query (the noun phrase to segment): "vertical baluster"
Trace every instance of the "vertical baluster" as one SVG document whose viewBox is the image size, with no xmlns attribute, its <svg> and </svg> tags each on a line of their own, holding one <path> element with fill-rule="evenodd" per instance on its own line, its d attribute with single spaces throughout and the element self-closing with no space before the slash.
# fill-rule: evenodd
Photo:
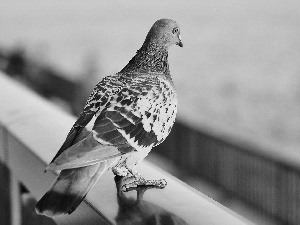
<svg viewBox="0 0 300 225">
<path fill-rule="evenodd" d="M 11 219 L 12 225 L 21 225 L 21 211 L 20 192 L 20 186 L 16 176 L 15 176 L 13 172 L 11 172 L 10 187 L 10 191 L 11 205 L 10 209 L 11 213 Z"/>
</svg>

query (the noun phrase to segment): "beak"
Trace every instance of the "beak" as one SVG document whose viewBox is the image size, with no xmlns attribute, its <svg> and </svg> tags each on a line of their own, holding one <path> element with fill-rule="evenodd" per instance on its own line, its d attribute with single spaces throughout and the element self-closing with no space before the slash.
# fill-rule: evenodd
<svg viewBox="0 0 300 225">
<path fill-rule="evenodd" d="M 183 47 L 183 44 L 181 40 L 181 36 L 179 34 L 178 36 L 179 42 L 176 43 L 176 45 L 180 46 L 178 47 Z"/>
</svg>

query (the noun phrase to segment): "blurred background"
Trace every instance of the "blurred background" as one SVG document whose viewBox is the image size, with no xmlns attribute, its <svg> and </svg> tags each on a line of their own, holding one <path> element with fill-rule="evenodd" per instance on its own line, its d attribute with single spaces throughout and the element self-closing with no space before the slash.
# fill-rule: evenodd
<svg viewBox="0 0 300 225">
<path fill-rule="evenodd" d="M 242 0 L 160 1 L 91 1 L 64 0 L 41 1 L 33 0 L 11 1 L 0 0 L 0 69 L 10 76 L 30 87 L 65 110 L 77 116 L 94 86 L 105 76 L 118 72 L 123 68 L 141 46 L 148 31 L 155 21 L 162 18 L 171 18 L 180 24 L 184 48 L 171 47 L 169 54 L 170 70 L 178 92 L 179 106 L 177 123 L 166 141 L 149 155 L 148 159 L 217 201 L 258 224 L 300 224 L 300 218 L 300 149 L 300 1 L 266 0 L 246 1 Z"/>
</svg>

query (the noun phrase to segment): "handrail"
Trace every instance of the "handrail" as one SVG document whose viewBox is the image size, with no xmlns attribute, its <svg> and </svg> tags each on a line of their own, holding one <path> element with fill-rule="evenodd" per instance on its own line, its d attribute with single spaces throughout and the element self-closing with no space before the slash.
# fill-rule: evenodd
<svg viewBox="0 0 300 225">
<path fill-rule="evenodd" d="M 209 198 L 198 192 L 182 182 L 148 162 L 144 160 L 139 167 L 139 171 L 147 178 L 165 178 L 168 182 L 167 188 L 160 190 L 155 189 L 147 190 L 133 191 L 126 193 L 117 193 L 112 172 L 105 173 L 90 192 L 83 203 L 70 215 L 65 215 L 54 219 L 57 224 L 121 224 L 132 220 L 139 221 L 150 219 L 163 219 L 175 221 L 175 224 L 250 224 L 246 220 Z M 50 172 L 43 174 L 44 168 L 48 164 L 59 148 L 75 119 L 40 97 L 19 83 L 12 80 L 0 72 L 0 159 L 9 169 L 15 179 L 25 185 L 34 197 L 38 199 L 45 193 L 53 181 L 56 175 Z M 14 224 L 19 224 L 20 217 L 16 216 Z M 137 193 L 139 198 L 135 200 Z"/>
</svg>

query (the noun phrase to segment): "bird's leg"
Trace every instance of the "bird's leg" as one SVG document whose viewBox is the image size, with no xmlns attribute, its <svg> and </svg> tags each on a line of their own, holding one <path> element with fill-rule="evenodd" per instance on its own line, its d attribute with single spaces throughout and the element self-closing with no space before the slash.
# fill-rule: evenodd
<svg viewBox="0 0 300 225">
<path fill-rule="evenodd" d="M 112 168 L 112 172 L 115 174 L 113 175 L 125 177 L 127 176 L 129 172 L 127 168 L 126 170 L 126 167 L 120 167 L 116 166 Z"/>
<path fill-rule="evenodd" d="M 153 180 L 147 180 L 143 178 L 139 172 L 134 169 L 131 168 L 130 170 L 128 167 L 128 171 L 132 174 L 135 179 L 136 180 L 130 183 L 122 185 L 122 190 L 125 192 L 132 190 L 138 189 L 139 186 L 142 186 L 152 188 L 160 188 L 160 189 L 164 188 L 167 184 L 166 180 L 165 179 Z"/>
</svg>

